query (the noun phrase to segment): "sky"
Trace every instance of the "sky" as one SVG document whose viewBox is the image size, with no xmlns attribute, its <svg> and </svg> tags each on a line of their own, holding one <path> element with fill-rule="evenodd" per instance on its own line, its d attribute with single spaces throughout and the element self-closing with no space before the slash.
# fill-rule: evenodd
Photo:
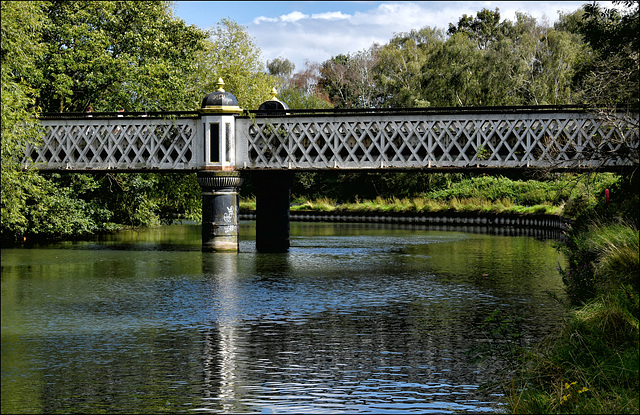
<svg viewBox="0 0 640 415">
<path fill-rule="evenodd" d="M 395 33 L 400 33 L 429 26 L 446 30 L 450 22 L 456 24 L 463 13 L 474 17 L 483 7 L 492 10 L 498 8 L 502 19 L 515 20 L 516 11 L 527 13 L 539 20 L 546 19 L 551 26 L 559 17 L 558 12 L 573 12 L 588 0 L 580 1 L 424 1 L 201 1 L 175 1 L 173 8 L 174 14 L 189 24 L 193 24 L 203 29 L 213 29 L 221 19 L 227 18 L 245 27 L 261 51 L 264 63 L 279 57 L 287 58 L 296 65 L 296 70 L 303 70 L 305 61 L 322 62 L 334 56 L 357 52 L 368 48 L 375 42 L 381 45 L 387 43 Z M 606 7 L 611 7 L 611 2 L 597 2 Z"/>
</svg>

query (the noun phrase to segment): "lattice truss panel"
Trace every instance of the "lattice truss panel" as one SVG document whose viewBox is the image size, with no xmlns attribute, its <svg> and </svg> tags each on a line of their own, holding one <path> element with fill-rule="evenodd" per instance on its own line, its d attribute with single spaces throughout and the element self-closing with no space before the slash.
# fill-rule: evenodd
<svg viewBox="0 0 640 415">
<path fill-rule="evenodd" d="M 45 133 L 41 145 L 27 147 L 23 165 L 34 165 L 41 170 L 54 169 L 66 169 L 81 170 L 85 169 L 100 170 L 104 169 L 133 170 L 158 169 L 165 170 L 181 170 L 197 168 L 197 128 L 195 119 L 179 119 L 171 120 L 150 118 L 95 120 L 85 118 L 81 120 L 41 120 Z"/>
<path fill-rule="evenodd" d="M 394 115 L 374 114 L 348 116 L 302 117 L 292 116 L 238 120 L 238 136 L 245 136 L 247 141 L 246 154 L 240 154 L 238 160 L 245 160 L 245 168 L 350 168 L 489 167 L 545 167 L 560 168 L 631 164 L 624 147 L 630 144 L 638 150 L 637 119 L 633 128 L 605 122 L 588 113 L 546 113 L 505 114 Z"/>
</svg>

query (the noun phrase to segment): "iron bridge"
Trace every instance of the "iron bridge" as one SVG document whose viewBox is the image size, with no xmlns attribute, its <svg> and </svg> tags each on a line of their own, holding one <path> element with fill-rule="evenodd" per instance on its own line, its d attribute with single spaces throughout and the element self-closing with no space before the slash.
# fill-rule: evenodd
<svg viewBox="0 0 640 415">
<path fill-rule="evenodd" d="M 540 168 L 558 170 L 604 169 L 615 170 L 638 164 L 638 113 L 621 113 L 605 116 L 594 111 L 575 107 L 538 106 L 534 107 L 507 107 L 351 110 L 292 110 L 269 112 L 245 111 L 240 115 L 223 115 L 204 112 L 94 113 L 44 114 L 40 119 L 43 129 L 42 143 L 26 147 L 22 167 L 50 171 L 131 171 L 273 170 L 374 169 L 406 170 L 410 169 L 451 170 Z"/>
</svg>

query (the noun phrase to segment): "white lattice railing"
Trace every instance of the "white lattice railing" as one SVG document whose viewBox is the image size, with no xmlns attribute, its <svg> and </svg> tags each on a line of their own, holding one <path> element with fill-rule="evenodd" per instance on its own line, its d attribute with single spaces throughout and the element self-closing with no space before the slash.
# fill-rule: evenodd
<svg viewBox="0 0 640 415">
<path fill-rule="evenodd" d="M 632 145 L 637 154 L 638 144 L 637 120 L 620 118 L 617 123 L 606 122 L 592 114 L 583 112 L 540 112 L 506 113 L 392 114 L 376 113 L 340 116 L 333 114 L 321 115 L 242 118 L 236 120 L 236 134 L 243 146 L 237 155 L 238 168 L 316 169 L 437 168 L 474 168 L 478 167 L 513 168 L 531 167 L 572 168 L 600 166 L 621 166 L 633 164 L 626 146 Z"/>
<path fill-rule="evenodd" d="M 198 170 L 217 165 L 206 158 L 210 154 L 236 153 L 224 158 L 238 169 L 405 169 L 420 168 L 443 169 L 504 168 L 558 168 L 618 167 L 638 164 L 638 118 L 619 118 L 612 122 L 588 112 L 552 111 L 514 111 L 493 109 L 487 112 L 400 113 L 378 111 L 356 114 L 338 113 L 243 117 L 235 117 L 235 144 L 231 145 L 222 140 L 208 138 L 209 125 L 218 125 L 218 120 L 197 116 L 169 119 L 157 117 L 79 117 L 41 120 L 45 133 L 41 145 L 27 147 L 23 165 L 44 170 Z M 217 152 L 214 145 L 227 146 Z"/>
<path fill-rule="evenodd" d="M 200 167 L 202 140 L 198 140 L 197 118 L 161 119 L 145 117 L 100 119 L 89 117 L 78 119 L 44 119 L 40 121 L 45 131 L 42 144 L 37 146 L 28 146 L 23 164 L 27 166 L 34 165 L 41 170 L 102 170 L 106 169 L 125 170 L 194 170 Z"/>
</svg>

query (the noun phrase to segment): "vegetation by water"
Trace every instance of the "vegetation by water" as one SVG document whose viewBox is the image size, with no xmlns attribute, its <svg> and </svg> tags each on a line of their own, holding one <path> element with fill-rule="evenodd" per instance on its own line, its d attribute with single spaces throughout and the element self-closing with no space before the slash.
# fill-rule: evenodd
<svg viewBox="0 0 640 415">
<path fill-rule="evenodd" d="M 506 387 L 510 410 L 514 413 L 638 413 L 639 367 L 639 285 L 640 281 L 638 215 L 639 210 L 638 179 L 637 174 L 619 184 L 617 190 L 626 195 L 607 205 L 600 201 L 580 211 L 567 235 L 569 241 L 560 247 L 568 254 L 569 264 L 566 269 L 559 269 L 571 300 L 572 313 L 562 330 L 535 349 L 524 354 L 522 364 Z"/>
<path fill-rule="evenodd" d="M 403 192 L 416 192 L 414 197 L 397 197 L 398 191 L 389 187 L 380 189 L 385 192 L 371 199 L 360 199 L 359 194 L 367 194 L 366 185 L 366 178 L 359 177 L 350 183 L 346 174 L 338 174 L 337 177 L 324 178 L 323 182 L 317 183 L 319 188 L 329 187 L 329 183 L 333 183 L 332 192 L 333 197 L 309 197 L 309 194 L 293 195 L 291 211 L 356 212 L 360 213 L 373 212 L 419 213 L 434 212 L 464 212 L 542 214 L 563 215 L 567 217 L 574 217 L 581 207 L 596 203 L 600 199 L 604 200 L 605 189 L 612 189 L 621 179 L 620 175 L 610 174 L 577 175 L 569 174 L 560 174 L 548 175 L 545 180 L 527 180 L 511 179 L 507 177 L 483 175 L 479 176 L 442 174 L 432 174 L 428 191 L 419 192 L 415 189 L 404 187 Z M 255 197 L 250 196 L 241 199 L 240 206 L 243 211 L 253 211 L 256 207 Z M 412 182 L 414 187 L 421 183 L 421 177 L 413 177 Z M 410 178 L 396 178 L 389 181 L 408 181 Z M 424 173 L 414 173 L 414 176 L 418 176 Z M 368 183 L 377 183 L 373 179 Z M 616 193 L 614 197 L 623 197 Z"/>
</svg>

